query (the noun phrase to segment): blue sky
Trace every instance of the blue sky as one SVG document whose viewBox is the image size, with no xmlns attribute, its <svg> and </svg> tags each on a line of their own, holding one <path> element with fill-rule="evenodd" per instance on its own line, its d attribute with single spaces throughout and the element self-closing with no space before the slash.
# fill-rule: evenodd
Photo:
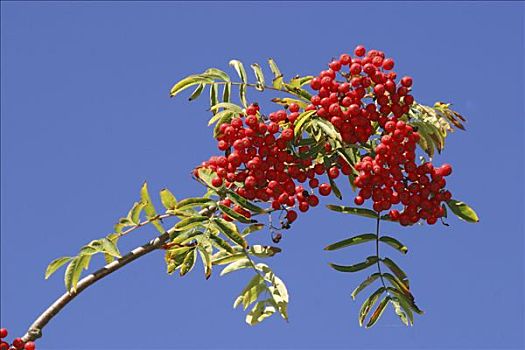
<svg viewBox="0 0 525 350">
<path fill-rule="evenodd" d="M 202 190 L 189 176 L 190 169 L 216 151 L 207 123 L 206 100 L 188 103 L 186 98 L 168 99 L 168 90 L 177 79 L 212 66 L 225 69 L 231 57 L 250 63 L 274 57 L 288 77 L 319 72 L 330 59 L 360 44 L 382 50 L 395 59 L 398 73 L 414 76 L 416 100 L 425 103 L 447 101 L 468 118 L 467 131 L 450 135 L 446 152 L 435 161 L 452 163 L 455 170 L 448 183 L 455 197 L 466 201 L 476 209 L 482 221 L 475 226 L 452 218 L 449 226 L 407 228 L 386 224 L 384 229 L 408 245 L 409 255 L 395 259 L 408 272 L 418 303 L 426 312 L 412 328 L 403 328 L 390 310 L 372 330 L 359 329 L 356 318 L 360 304 L 351 300 L 348 294 L 367 274 L 340 274 L 328 268 L 328 262 L 352 263 L 367 255 L 372 247 L 361 247 L 339 254 L 323 252 L 325 244 L 374 229 L 372 220 L 339 215 L 320 207 L 299 219 L 280 244 L 284 252 L 269 263 L 286 282 L 291 295 L 289 324 L 275 317 L 252 329 L 244 323 L 244 314 L 230 305 L 251 275 L 242 272 L 205 281 L 199 267 L 185 279 L 166 275 L 162 253 L 151 254 L 89 289 L 51 322 L 38 345 L 39 349 L 194 348 L 520 348 L 524 346 L 524 244 L 523 233 L 524 193 L 523 121 L 524 71 L 523 3 L 417 3 L 291 2 L 287 3 L 55 2 L 1 2 L 1 324 L 20 335 L 40 312 L 65 289 L 59 274 L 47 281 L 42 278 L 46 264 L 57 256 L 74 254 L 81 245 L 110 232 L 116 219 L 126 213 L 146 178 L 153 193 L 167 186 L 179 197 L 199 195 Z M 122 251 L 153 238 L 154 231 L 147 229 L 122 242 Z M 252 100 L 263 101 L 264 97 L 251 91 Z M 258 239 L 267 243 L 269 234 L 261 233 Z"/>
</svg>

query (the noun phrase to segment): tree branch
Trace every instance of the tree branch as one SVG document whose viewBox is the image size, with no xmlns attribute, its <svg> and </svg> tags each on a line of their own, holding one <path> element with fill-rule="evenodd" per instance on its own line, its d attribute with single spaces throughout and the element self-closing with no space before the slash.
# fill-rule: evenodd
<svg viewBox="0 0 525 350">
<path fill-rule="evenodd" d="M 143 245 L 132 250 L 132 251 L 118 259 L 108 264 L 91 274 L 85 277 L 79 281 L 75 292 L 67 292 L 62 295 L 37 318 L 29 328 L 27 332 L 22 338 L 24 342 L 36 340 L 42 336 L 42 329 L 68 304 L 78 296 L 81 292 L 101 279 L 115 272 L 128 264 L 145 255 L 159 248 L 169 240 L 170 236 L 174 231 L 172 228 L 159 236 Z M 216 211 L 216 206 L 211 206 L 200 211 L 198 215 L 210 216 Z"/>
</svg>

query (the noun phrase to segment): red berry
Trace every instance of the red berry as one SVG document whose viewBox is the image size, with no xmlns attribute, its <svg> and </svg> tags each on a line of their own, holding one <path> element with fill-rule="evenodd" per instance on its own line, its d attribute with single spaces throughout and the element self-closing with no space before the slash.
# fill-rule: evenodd
<svg viewBox="0 0 525 350">
<path fill-rule="evenodd" d="M 246 114 L 249 115 L 256 115 L 258 109 L 255 105 L 251 105 L 246 108 Z"/>
<path fill-rule="evenodd" d="M 328 196 L 331 192 L 332 189 L 330 185 L 328 184 L 324 183 L 319 186 L 319 193 L 323 196 Z"/>
<path fill-rule="evenodd" d="M 355 48 L 354 53 L 355 55 L 361 57 L 365 55 L 366 51 L 365 47 L 361 45 L 360 45 Z"/>
<path fill-rule="evenodd" d="M 401 83 L 404 87 L 408 87 L 412 86 L 413 81 L 411 77 L 407 76 L 406 76 L 401 79 Z"/>
<path fill-rule="evenodd" d="M 223 182 L 223 181 L 220 177 L 216 177 L 211 180 L 211 182 L 212 186 L 217 187 L 218 187 L 222 186 Z"/>
<path fill-rule="evenodd" d="M 298 112 L 300 107 L 295 103 L 291 103 L 288 108 L 290 112 Z"/>
<path fill-rule="evenodd" d="M 398 210 L 390 210 L 389 215 L 392 220 L 397 221 L 399 219 L 399 215 L 400 215 Z"/>
<path fill-rule="evenodd" d="M 309 186 L 312 188 L 316 188 L 319 184 L 319 180 L 315 178 L 309 180 Z"/>
<path fill-rule="evenodd" d="M 16 349 L 21 350 L 24 348 L 24 343 L 21 338 L 15 338 L 12 343 L 12 344 Z"/>
<path fill-rule="evenodd" d="M 30 341 L 26 343 L 24 347 L 25 350 L 35 350 L 36 346 L 34 342 Z"/>
<path fill-rule="evenodd" d="M 331 167 L 328 172 L 328 176 L 333 179 L 337 178 L 338 177 L 340 173 L 338 168 L 336 167 Z"/>
<path fill-rule="evenodd" d="M 444 164 L 440 167 L 442 176 L 449 176 L 452 172 L 452 168 L 450 164 Z"/>
<path fill-rule="evenodd" d="M 351 63 L 351 59 L 350 55 L 346 54 L 342 54 L 339 59 L 342 65 L 349 65 Z"/>
<path fill-rule="evenodd" d="M 0 331 L 0 338 L 6 338 L 8 334 L 8 332 L 6 328 L 1 328 Z"/>
<path fill-rule="evenodd" d="M 287 213 L 286 217 L 289 223 L 290 223 L 294 222 L 297 218 L 298 214 L 293 210 L 289 210 Z"/>
<path fill-rule="evenodd" d="M 308 204 L 313 207 L 317 206 L 319 204 L 319 200 L 317 196 L 312 194 L 308 198 Z"/>
<path fill-rule="evenodd" d="M 383 61 L 382 66 L 385 70 L 389 70 L 393 69 L 394 65 L 394 61 L 392 59 L 388 58 Z"/>
<path fill-rule="evenodd" d="M 341 62 L 335 60 L 333 61 L 329 64 L 330 69 L 332 69 L 334 71 L 339 71 L 341 68 Z"/>
<path fill-rule="evenodd" d="M 308 202 L 304 202 L 304 201 L 299 203 L 299 210 L 302 212 L 306 212 L 307 210 L 308 212 L 309 206 Z"/>
<path fill-rule="evenodd" d="M 1 343 L 0 341 L 0 350 L 8 350 L 9 348 L 9 344 L 6 342 L 2 341 Z"/>
<path fill-rule="evenodd" d="M 354 203 L 357 205 L 362 205 L 364 202 L 364 198 L 360 196 L 356 196 L 354 200 Z"/>
</svg>

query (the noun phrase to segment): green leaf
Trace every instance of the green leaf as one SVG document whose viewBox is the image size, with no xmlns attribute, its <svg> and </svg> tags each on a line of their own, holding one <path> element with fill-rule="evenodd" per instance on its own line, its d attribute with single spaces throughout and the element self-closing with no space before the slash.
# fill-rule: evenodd
<svg viewBox="0 0 525 350">
<path fill-rule="evenodd" d="M 245 258 L 245 259 L 238 260 L 228 265 L 221 271 L 220 276 L 223 276 L 229 273 L 236 271 L 240 269 L 248 268 L 252 267 L 251 263 L 249 259 Z"/>
<path fill-rule="evenodd" d="M 45 279 L 47 279 L 61 267 L 65 264 L 73 259 L 73 257 L 69 257 L 67 256 L 65 257 L 61 257 L 54 260 L 49 264 L 46 270 L 45 275 Z"/>
<path fill-rule="evenodd" d="M 410 308 L 406 309 L 403 306 L 400 301 L 397 297 L 392 297 L 390 301 L 391 303 L 394 307 L 396 313 L 399 317 L 402 322 L 406 325 L 409 326 L 413 325 L 413 315 L 410 309 Z M 410 312 L 410 317 L 408 312 Z"/>
<path fill-rule="evenodd" d="M 256 268 L 264 273 L 264 279 L 272 284 L 267 288 L 271 293 L 271 301 L 273 305 L 277 308 L 282 317 L 286 320 L 288 320 L 287 309 L 289 298 L 288 292 L 286 287 L 283 281 L 273 273 L 273 272 L 267 265 L 263 264 L 257 264 Z"/>
<path fill-rule="evenodd" d="M 220 117 L 220 118 L 216 123 L 213 134 L 216 139 L 219 136 L 220 132 L 220 126 L 225 123 L 229 123 L 233 119 L 234 113 L 225 113 L 225 114 Z"/>
<path fill-rule="evenodd" d="M 377 263 L 378 259 L 377 256 L 368 256 L 364 262 L 359 263 L 352 265 L 339 265 L 331 263 L 329 265 L 334 269 L 341 272 L 356 272 L 365 269 L 370 266 L 376 263 Z"/>
<path fill-rule="evenodd" d="M 88 268 L 89 262 L 91 258 L 91 255 L 81 255 L 73 258 L 69 264 L 66 269 L 65 276 L 65 282 L 66 290 L 71 293 L 76 292 L 77 283 L 78 283 L 82 270 Z"/>
<path fill-rule="evenodd" d="M 175 247 L 177 248 L 172 248 L 166 251 L 165 257 L 165 261 L 167 265 L 167 273 L 171 275 L 177 268 L 181 266 L 186 256 L 190 250 L 195 249 L 192 247 Z"/>
<path fill-rule="evenodd" d="M 224 83 L 223 92 L 222 98 L 223 102 L 230 102 L 231 94 L 231 90 L 232 84 L 229 82 L 225 84 Z"/>
<path fill-rule="evenodd" d="M 223 213 L 227 215 L 231 218 L 243 223 L 247 224 L 257 222 L 254 220 L 252 220 L 239 213 L 236 212 L 232 209 L 231 208 L 221 204 L 219 204 L 219 208 Z"/>
<path fill-rule="evenodd" d="M 176 205 L 176 209 L 183 210 L 196 207 L 201 207 L 213 204 L 216 203 L 212 200 L 207 198 L 202 198 L 198 197 L 196 198 L 189 198 L 179 201 Z"/>
<path fill-rule="evenodd" d="M 160 195 L 161 201 L 164 207 L 168 210 L 173 210 L 176 208 L 177 202 L 176 198 L 176 197 L 166 188 L 160 191 Z"/>
<path fill-rule="evenodd" d="M 393 272 L 396 277 L 404 283 L 407 287 L 408 289 L 409 285 L 409 282 L 406 273 L 396 264 L 390 259 L 386 257 L 380 260 Z"/>
<path fill-rule="evenodd" d="M 103 238 L 100 240 L 102 244 L 102 251 L 106 254 L 108 254 L 114 257 L 120 258 L 121 254 L 116 244 L 111 240 L 107 238 Z"/>
<path fill-rule="evenodd" d="M 234 253 L 235 252 L 233 248 L 225 241 L 221 238 L 220 237 L 213 234 L 210 234 L 209 238 L 210 238 L 212 244 L 216 247 L 230 253 Z"/>
<path fill-rule="evenodd" d="M 147 184 L 145 181 L 140 191 L 141 195 L 141 202 L 144 203 L 144 210 L 146 213 L 147 218 L 152 221 L 151 222 L 156 229 L 161 233 L 165 233 L 165 230 L 159 220 L 152 220 L 152 219 L 157 216 L 156 210 L 155 209 L 151 201 L 151 199 L 148 190 Z"/>
<path fill-rule="evenodd" d="M 214 218 L 212 222 L 215 227 L 233 241 L 245 249 L 246 249 L 248 245 L 246 241 L 242 235 L 238 231 L 236 225 L 230 223 L 220 218 Z"/>
<path fill-rule="evenodd" d="M 209 217 L 205 216 L 196 215 L 196 216 L 189 217 L 182 220 L 177 223 L 174 227 L 175 231 L 182 231 L 190 229 L 199 226 L 201 226 L 203 222 L 209 220 Z"/>
<path fill-rule="evenodd" d="M 246 97 L 246 89 L 247 77 L 246 72 L 243 65 L 240 61 L 236 60 L 231 60 L 229 63 L 236 71 L 240 78 L 242 83 L 244 83 L 239 86 L 240 99 L 242 103 L 245 107 L 248 105 Z"/>
<path fill-rule="evenodd" d="M 243 109 L 239 106 L 233 103 L 227 102 L 222 102 L 214 105 L 210 108 L 213 112 L 217 112 L 220 109 L 229 110 L 239 114 L 241 114 L 243 113 Z"/>
<path fill-rule="evenodd" d="M 209 68 L 200 76 L 206 77 L 212 79 L 221 80 L 227 82 L 231 81 L 229 75 L 225 72 L 219 69 L 215 68 Z"/>
<path fill-rule="evenodd" d="M 251 233 L 258 231 L 264 228 L 265 226 L 265 225 L 261 223 L 256 223 L 258 224 L 253 224 L 245 228 L 241 233 L 243 237 L 245 237 Z"/>
<path fill-rule="evenodd" d="M 212 84 L 210 87 L 210 106 L 216 105 L 219 102 L 218 97 L 218 85 L 216 84 Z"/>
<path fill-rule="evenodd" d="M 283 85 L 287 92 L 288 92 L 296 96 L 305 100 L 306 101 L 310 101 L 312 96 L 311 95 L 309 92 L 301 88 L 295 87 L 289 84 L 284 83 Z"/>
<path fill-rule="evenodd" d="M 371 309 L 385 290 L 385 288 L 384 287 L 380 287 L 364 301 L 361 307 L 359 315 L 359 325 L 362 326 L 365 319 L 367 315 Z"/>
<path fill-rule="evenodd" d="M 273 81 L 273 87 L 280 90 L 283 86 L 283 76 L 275 61 L 271 58 L 268 60 L 270 68 L 274 76 Z"/>
<path fill-rule="evenodd" d="M 382 299 L 375 311 L 373 312 L 371 317 L 370 317 L 369 321 L 366 326 L 366 328 L 369 328 L 373 326 L 379 319 L 383 313 L 391 298 L 390 296 L 386 296 L 386 297 Z"/>
<path fill-rule="evenodd" d="M 79 256 L 86 255 L 92 255 L 100 252 L 103 250 L 102 243 L 100 240 L 93 240 L 88 244 L 82 247 L 79 252 Z"/>
<path fill-rule="evenodd" d="M 342 200 L 342 195 L 340 190 L 337 185 L 333 179 L 329 177 L 330 178 L 328 178 L 333 192 L 336 197 L 340 200 Z"/>
<path fill-rule="evenodd" d="M 180 276 L 184 276 L 185 275 L 192 270 L 195 264 L 196 260 L 196 249 L 192 248 L 186 255 L 182 263 L 180 270 Z"/>
<path fill-rule="evenodd" d="M 452 199 L 446 202 L 448 206 L 455 215 L 461 219 L 462 219 L 468 222 L 473 223 L 479 222 L 479 219 L 475 211 L 466 204 L 466 203 Z"/>
<path fill-rule="evenodd" d="M 276 311 L 274 307 L 270 305 L 266 305 L 266 301 L 258 301 L 255 305 L 250 312 L 246 315 L 246 323 L 253 326 L 261 322 L 265 319 L 271 316 Z"/>
<path fill-rule="evenodd" d="M 233 67 L 236 71 L 242 83 L 247 83 L 247 75 L 243 65 L 239 60 L 231 60 L 229 63 L 229 65 Z"/>
<path fill-rule="evenodd" d="M 383 273 L 382 275 L 393 287 L 401 292 L 410 299 L 414 299 L 409 289 L 400 279 L 393 275 L 387 272 L 388 273 Z"/>
<path fill-rule="evenodd" d="M 415 303 L 414 299 L 405 295 L 400 291 L 395 288 L 391 287 L 387 287 L 388 291 L 394 295 L 399 299 L 402 304 L 402 306 L 404 302 L 410 309 L 419 314 L 423 314 L 424 313 Z"/>
<path fill-rule="evenodd" d="M 223 265 L 231 263 L 242 259 L 246 259 L 246 254 L 243 252 L 238 252 L 231 255 L 224 255 L 217 258 L 213 258 L 212 262 L 214 266 L 215 265 Z"/>
<path fill-rule="evenodd" d="M 334 211 L 346 214 L 352 214 L 366 217 L 371 218 L 377 218 L 377 213 L 371 210 L 363 208 L 349 207 L 337 205 L 327 205 L 327 208 Z"/>
<path fill-rule="evenodd" d="M 205 86 L 205 84 L 200 83 L 197 87 L 192 93 L 189 98 L 189 101 L 192 101 L 198 98 L 201 94 Z"/>
<path fill-rule="evenodd" d="M 386 236 L 381 236 L 379 240 L 384 243 L 385 243 L 390 246 L 397 250 L 403 254 L 405 254 L 408 252 L 408 248 L 406 246 L 396 239 L 392 237 Z"/>
<path fill-rule="evenodd" d="M 114 229 L 115 232 L 117 233 L 121 233 L 124 228 L 132 226 L 136 226 L 130 219 L 126 218 L 120 218 L 117 224 L 115 224 Z"/>
<path fill-rule="evenodd" d="M 297 104 L 302 109 L 303 109 L 307 108 L 308 104 L 306 101 L 293 98 L 285 97 L 281 98 L 277 97 L 270 100 L 273 102 L 280 105 L 284 106 L 288 106 L 293 103 Z"/>
<path fill-rule="evenodd" d="M 355 288 L 351 294 L 352 299 L 355 300 L 355 299 L 358 294 L 359 293 L 371 284 L 381 276 L 381 274 L 379 273 L 375 273 L 371 275 L 359 285 L 359 286 Z"/>
<path fill-rule="evenodd" d="M 209 78 L 196 75 L 192 75 L 185 78 L 175 84 L 172 88 L 170 92 L 170 97 L 174 97 L 175 96 L 182 91 L 192 86 L 203 83 L 204 84 L 208 84 L 213 82 L 213 80 Z"/>
<path fill-rule="evenodd" d="M 257 89 L 261 91 L 263 91 L 265 86 L 265 81 L 263 72 L 259 64 L 255 63 L 251 65 L 251 67 L 254 71 L 257 81 Z"/>
<path fill-rule="evenodd" d="M 366 233 L 368 234 L 363 234 L 346 239 L 329 245 L 324 248 L 324 250 L 328 250 L 330 251 L 339 249 L 354 245 L 363 243 L 375 240 L 376 239 L 376 235 L 371 233 Z"/>
<path fill-rule="evenodd" d="M 271 246 L 253 245 L 248 249 L 249 254 L 253 255 L 260 258 L 271 257 L 282 251 L 280 248 Z"/>
<path fill-rule="evenodd" d="M 235 301 L 233 307 L 235 308 L 242 302 L 244 309 L 256 300 L 261 292 L 267 288 L 265 288 L 264 279 L 257 273 L 248 283 Z"/>
<path fill-rule="evenodd" d="M 318 118 L 314 119 L 316 125 L 318 125 L 322 130 L 330 139 L 335 140 L 342 142 L 341 136 L 337 131 L 333 125 L 324 119 L 323 119 Z"/>
<path fill-rule="evenodd" d="M 236 204 L 244 208 L 245 209 L 254 213 L 261 214 L 266 213 L 266 210 L 263 209 L 256 205 L 252 203 L 248 200 L 233 191 L 229 190 L 227 190 L 227 196 Z"/>
<path fill-rule="evenodd" d="M 294 124 L 294 134 L 296 138 L 298 138 L 302 135 L 303 131 L 303 127 L 307 121 L 309 121 L 311 118 L 316 112 L 316 110 L 310 110 L 304 112 L 299 115 L 295 123 Z"/>
<path fill-rule="evenodd" d="M 288 84 L 294 87 L 299 88 L 309 83 L 313 78 L 313 76 L 308 76 L 302 77 L 299 76 L 292 78 Z"/>
<path fill-rule="evenodd" d="M 180 232 L 176 232 L 175 236 L 173 238 L 170 243 L 177 244 L 184 244 L 192 240 L 196 237 L 200 235 L 204 235 L 202 231 L 194 230 L 187 230 L 189 231 Z"/>
<path fill-rule="evenodd" d="M 208 279 L 210 278 L 212 271 L 212 266 L 211 257 L 208 251 L 202 247 L 198 247 L 199 252 L 204 268 L 205 274 L 205 278 Z"/>
<path fill-rule="evenodd" d="M 133 223 L 134 225 L 138 225 L 140 222 L 140 215 L 142 211 L 145 206 L 145 203 L 141 202 L 135 202 L 133 206 L 129 212 L 126 219 Z"/>
</svg>

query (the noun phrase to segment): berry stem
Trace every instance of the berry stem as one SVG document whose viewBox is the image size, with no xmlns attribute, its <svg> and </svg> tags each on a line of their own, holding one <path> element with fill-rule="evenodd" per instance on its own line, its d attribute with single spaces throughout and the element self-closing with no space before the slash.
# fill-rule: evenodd
<svg viewBox="0 0 525 350">
<path fill-rule="evenodd" d="M 127 254 L 116 260 L 106 265 L 100 269 L 80 280 L 77 285 L 76 291 L 72 292 L 67 292 L 62 295 L 41 314 L 38 317 L 29 328 L 27 332 L 22 338 L 23 342 L 33 341 L 41 337 L 43 328 L 67 305 L 78 296 L 81 292 L 101 279 L 113 273 L 132 262 L 145 255 L 162 247 L 170 238 L 170 236 L 174 231 L 171 229 L 145 244 L 134 249 Z M 210 216 L 216 210 L 215 206 L 211 206 L 200 211 L 197 215 Z"/>
</svg>

